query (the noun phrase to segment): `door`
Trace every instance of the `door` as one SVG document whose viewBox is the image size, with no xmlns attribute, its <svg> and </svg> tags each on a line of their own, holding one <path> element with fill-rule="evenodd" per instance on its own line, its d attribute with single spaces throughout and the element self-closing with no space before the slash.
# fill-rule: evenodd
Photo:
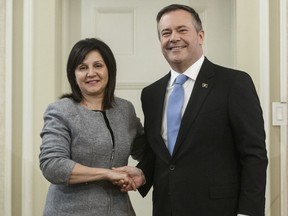
<svg viewBox="0 0 288 216">
<path fill-rule="evenodd" d="M 70 50 L 72 46 L 77 40 L 90 37 L 96 37 L 101 39 L 107 43 L 111 48 L 115 55 L 118 67 L 117 78 L 116 95 L 128 99 L 134 104 L 138 116 L 143 120 L 143 116 L 140 101 L 140 94 L 143 87 L 151 83 L 161 77 L 169 71 L 169 66 L 162 55 L 156 29 L 156 15 L 160 9 L 169 4 L 175 3 L 175 1 L 167 0 L 147 0 L 143 1 L 139 0 L 88 0 L 76 1 L 69 1 L 69 18 L 70 22 L 67 35 L 69 35 L 66 50 Z M 235 46 L 234 41 L 235 1 L 227 0 L 187 0 L 183 0 L 176 3 L 190 5 L 198 12 L 202 20 L 203 26 L 205 32 L 204 53 L 210 60 L 218 64 L 229 67 L 234 67 Z M 138 216 L 146 216 L 152 214 L 152 210 L 151 191 L 149 195 L 143 199 L 139 193 L 130 192 L 130 196 L 136 212 Z M 134 165 L 137 163 L 131 160 L 129 165 Z"/>
</svg>

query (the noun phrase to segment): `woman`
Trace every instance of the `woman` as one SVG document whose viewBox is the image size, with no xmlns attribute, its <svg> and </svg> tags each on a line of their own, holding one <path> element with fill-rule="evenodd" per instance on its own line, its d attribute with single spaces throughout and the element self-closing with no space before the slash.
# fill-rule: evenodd
<svg viewBox="0 0 288 216">
<path fill-rule="evenodd" d="M 130 216 L 135 215 L 127 193 L 123 193 L 114 184 L 121 180 L 135 189 L 135 185 L 132 179 L 124 172 L 114 170 L 111 168 L 126 165 L 130 155 L 137 160 L 141 158 L 144 147 L 143 129 L 132 104 L 126 100 L 114 96 L 116 77 L 116 63 L 113 53 L 107 45 L 100 40 L 92 38 L 78 41 L 72 49 L 67 62 L 67 75 L 72 93 L 63 95 L 57 102 L 50 104 L 44 114 L 44 126 L 41 133 L 42 143 L 40 149 L 40 167 L 45 178 L 52 183 L 49 188 L 44 211 L 44 216 L 73 215 L 84 216 L 88 215 L 99 216 L 113 215 L 122 216 Z"/>
</svg>

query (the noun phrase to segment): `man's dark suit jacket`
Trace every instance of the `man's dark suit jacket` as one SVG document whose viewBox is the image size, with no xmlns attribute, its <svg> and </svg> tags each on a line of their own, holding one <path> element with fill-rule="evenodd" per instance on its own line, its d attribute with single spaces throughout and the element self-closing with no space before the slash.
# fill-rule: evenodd
<svg viewBox="0 0 288 216">
<path fill-rule="evenodd" d="M 265 144 L 265 136 L 263 116 L 258 97 L 252 80 L 248 74 L 216 65 L 205 59 L 197 78 L 183 118 L 173 154 L 171 157 L 161 135 L 161 130 L 164 100 L 166 92 L 167 84 L 170 78 L 170 73 L 149 86 L 144 88 L 141 95 L 142 107 L 144 114 L 144 125 L 148 143 L 147 153 L 142 161 L 136 166 L 143 170 L 147 181 L 145 185 L 139 188 L 140 195 L 145 196 L 153 185 L 153 216 L 235 216 L 240 213 L 252 216 L 263 216 L 265 203 L 266 170 L 268 162 Z"/>
</svg>

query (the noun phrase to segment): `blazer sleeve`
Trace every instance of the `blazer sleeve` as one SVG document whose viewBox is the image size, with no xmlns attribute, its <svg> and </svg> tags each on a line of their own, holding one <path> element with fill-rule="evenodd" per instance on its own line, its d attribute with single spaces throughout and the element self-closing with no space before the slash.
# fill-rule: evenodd
<svg viewBox="0 0 288 216">
<path fill-rule="evenodd" d="M 70 143 L 71 141 L 70 130 L 65 122 L 63 115 L 63 110 L 55 103 L 49 105 L 44 114 L 44 125 L 40 135 L 42 139 L 42 143 L 40 147 L 40 152 L 39 156 L 40 166 L 42 172 L 45 178 L 49 181 L 54 184 L 68 184 L 69 180 L 72 170 L 76 163 L 70 159 Z"/>
<path fill-rule="evenodd" d="M 144 128 L 140 120 L 137 116 L 133 104 L 132 106 L 132 102 L 130 108 L 131 119 L 133 119 L 133 128 L 136 128 L 136 133 L 135 137 L 131 146 L 131 153 L 130 153 L 133 159 L 139 161 L 142 159 L 145 151 L 146 139 L 144 132 Z"/>
<path fill-rule="evenodd" d="M 255 87 L 251 78 L 247 73 L 238 73 L 234 80 L 234 84 L 230 92 L 229 99 L 229 115 L 236 147 L 239 154 L 241 170 L 241 180 L 238 212 L 243 214 L 252 215 L 264 215 L 265 203 L 266 171 L 268 162 L 265 140 L 265 136 L 264 123 L 262 111 Z"/>
<path fill-rule="evenodd" d="M 155 160 L 155 156 L 152 150 L 149 145 L 146 145 L 144 156 L 141 161 L 137 164 L 137 167 L 141 169 L 143 171 L 146 181 L 146 183 L 138 189 L 138 190 L 142 197 L 144 197 L 147 195 L 153 184 L 154 168 Z"/>
</svg>

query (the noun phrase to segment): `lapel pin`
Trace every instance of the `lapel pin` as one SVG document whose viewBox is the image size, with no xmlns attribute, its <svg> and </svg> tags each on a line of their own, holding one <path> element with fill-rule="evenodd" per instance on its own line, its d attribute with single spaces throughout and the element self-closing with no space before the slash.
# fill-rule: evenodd
<svg viewBox="0 0 288 216">
<path fill-rule="evenodd" d="M 202 83 L 202 88 L 208 88 L 208 84 L 206 83 Z"/>
</svg>

